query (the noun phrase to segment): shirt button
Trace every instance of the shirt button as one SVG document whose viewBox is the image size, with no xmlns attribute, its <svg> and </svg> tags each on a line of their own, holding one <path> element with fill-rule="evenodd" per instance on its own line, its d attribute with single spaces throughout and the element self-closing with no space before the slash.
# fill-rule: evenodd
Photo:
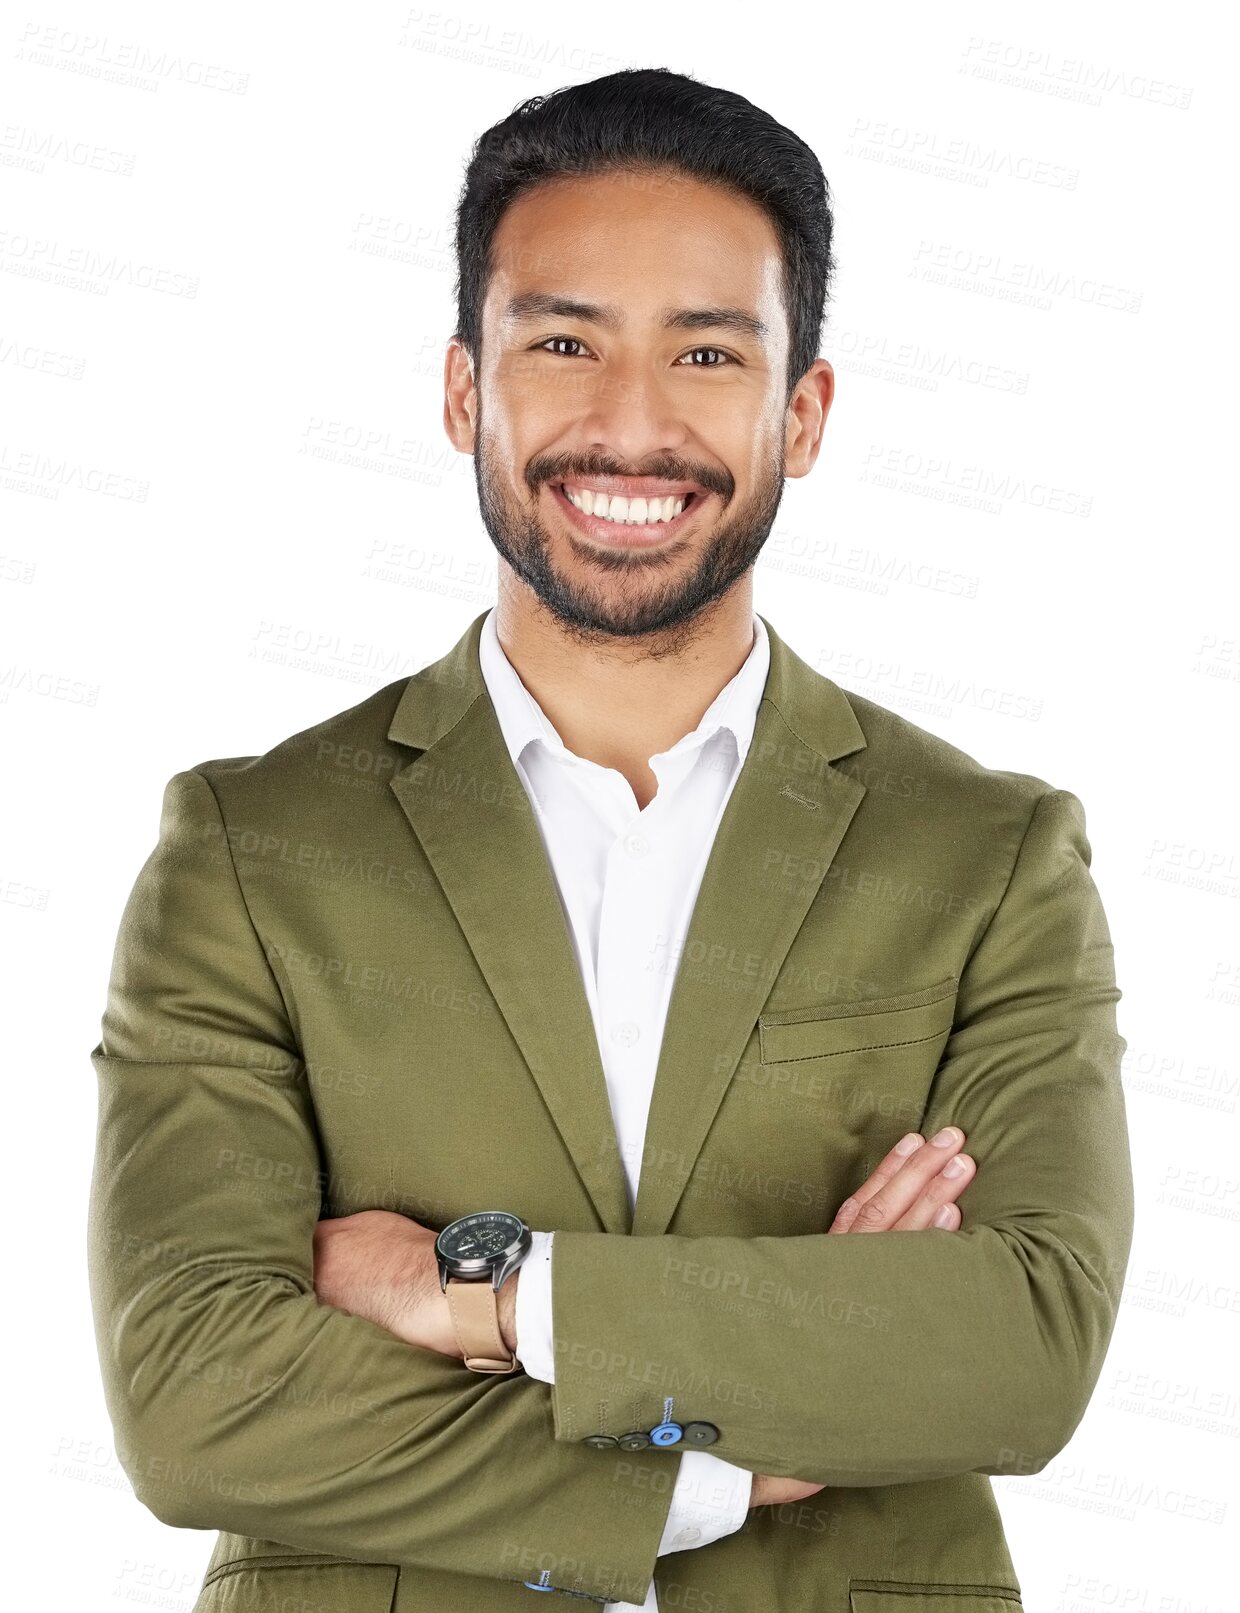
<svg viewBox="0 0 1240 1613">
<path fill-rule="evenodd" d="M 619 1022 L 612 1030 L 611 1035 L 613 1041 L 622 1046 L 629 1047 L 636 1043 L 640 1035 L 640 1027 L 633 1021 Z"/>
<path fill-rule="evenodd" d="M 600 1433 L 583 1436 L 582 1442 L 594 1448 L 602 1449 L 613 1448 L 617 1446 L 617 1439 L 613 1436 Z"/>
<path fill-rule="evenodd" d="M 695 1526 L 680 1530 L 674 1538 L 674 1544 L 678 1546 L 688 1546 L 701 1539 L 701 1530 Z"/>
<path fill-rule="evenodd" d="M 716 1425 L 703 1421 L 687 1422 L 683 1427 L 683 1439 L 686 1444 L 698 1446 L 705 1446 L 715 1443 L 719 1437 L 719 1431 Z"/>
<path fill-rule="evenodd" d="M 645 856 L 650 849 L 648 839 L 639 833 L 627 835 L 623 843 L 625 849 L 631 857 L 638 858 Z"/>
<path fill-rule="evenodd" d="M 644 1431 L 636 1430 L 619 1436 L 618 1443 L 620 1449 L 630 1451 L 649 1447 L 651 1443 L 649 1434 Z"/>
</svg>

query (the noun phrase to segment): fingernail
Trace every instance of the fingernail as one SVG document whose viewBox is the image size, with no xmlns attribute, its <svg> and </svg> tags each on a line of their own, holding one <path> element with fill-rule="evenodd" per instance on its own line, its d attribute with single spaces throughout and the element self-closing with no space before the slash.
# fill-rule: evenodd
<svg viewBox="0 0 1240 1613">
<path fill-rule="evenodd" d="M 923 1145 L 924 1139 L 918 1134 L 907 1134 L 896 1146 L 894 1152 L 901 1157 L 910 1155 Z"/>
<path fill-rule="evenodd" d="M 963 1155 L 955 1155 L 943 1169 L 942 1175 L 947 1178 L 957 1178 L 966 1171 L 966 1163 Z"/>
<path fill-rule="evenodd" d="M 931 1140 L 934 1145 L 942 1147 L 955 1146 L 962 1135 L 955 1127 L 946 1127 L 939 1131 Z"/>
<path fill-rule="evenodd" d="M 933 1224 L 937 1227 L 944 1228 L 949 1227 L 954 1218 L 952 1207 L 945 1205 L 939 1209 L 934 1218 Z"/>
</svg>

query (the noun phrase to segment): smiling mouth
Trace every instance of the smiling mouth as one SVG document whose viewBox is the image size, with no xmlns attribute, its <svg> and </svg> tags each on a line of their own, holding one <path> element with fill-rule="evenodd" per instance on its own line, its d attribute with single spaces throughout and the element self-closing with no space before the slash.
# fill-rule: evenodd
<svg viewBox="0 0 1240 1613">
<path fill-rule="evenodd" d="M 602 494 L 589 501 L 609 512 L 602 515 L 588 511 L 566 493 L 564 482 L 550 484 L 553 497 L 571 522 L 589 537 L 616 546 L 638 548 L 663 543 L 678 533 L 709 496 L 696 489 L 674 498 L 644 500 L 645 510 L 632 510 L 637 500 L 604 499 Z M 654 520 L 649 519 L 652 505 L 660 512 Z M 611 519 L 611 510 L 616 510 L 619 519 Z M 680 509 L 668 517 L 665 512 L 675 510 Z M 635 512 L 640 519 L 631 519 Z"/>
</svg>

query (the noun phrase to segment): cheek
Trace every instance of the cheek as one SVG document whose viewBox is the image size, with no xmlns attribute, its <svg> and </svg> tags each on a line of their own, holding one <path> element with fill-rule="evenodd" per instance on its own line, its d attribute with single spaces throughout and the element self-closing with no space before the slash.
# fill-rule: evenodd
<svg viewBox="0 0 1240 1613">
<path fill-rule="evenodd" d="M 746 407 L 748 400 L 733 399 L 732 407 L 706 410 L 696 415 L 693 422 L 695 434 L 712 458 L 727 466 L 740 490 L 750 491 L 766 484 L 781 471 L 781 462 L 786 449 L 784 411 L 763 410 L 755 414 Z"/>
<path fill-rule="evenodd" d="M 558 429 L 577 420 L 599 393 L 601 386 L 596 372 L 584 363 L 549 360 L 540 355 L 514 355 L 497 364 L 492 388 L 487 396 L 489 417 L 492 409 L 508 421 L 512 434 L 534 439 L 548 428 Z"/>
</svg>

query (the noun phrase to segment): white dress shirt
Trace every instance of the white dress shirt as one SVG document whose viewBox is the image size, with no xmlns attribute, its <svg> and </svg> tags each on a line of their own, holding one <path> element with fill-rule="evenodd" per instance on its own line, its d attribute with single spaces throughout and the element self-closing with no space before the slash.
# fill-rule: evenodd
<svg viewBox="0 0 1240 1613">
<path fill-rule="evenodd" d="M 749 747 L 769 667 L 769 636 L 756 613 L 752 652 L 704 713 L 696 729 L 648 760 L 659 789 L 643 810 L 623 774 L 570 752 L 509 661 L 498 639 L 494 607 L 484 619 L 479 648 L 481 670 L 509 751 L 531 802 L 557 883 L 593 1019 L 632 1210 L 636 1200 L 647 1119 L 672 985 L 704 870 L 719 822 Z M 747 1516 L 753 1474 L 697 1448 L 682 1452 L 676 1487 L 658 1554 L 702 1546 L 738 1529 Z M 533 1231 L 533 1247 L 521 1269 L 515 1309 L 518 1358 L 528 1375 L 555 1382 L 550 1272 L 554 1231 Z M 653 1581 L 643 1604 L 606 1602 L 607 1609 L 659 1613 Z"/>
</svg>

